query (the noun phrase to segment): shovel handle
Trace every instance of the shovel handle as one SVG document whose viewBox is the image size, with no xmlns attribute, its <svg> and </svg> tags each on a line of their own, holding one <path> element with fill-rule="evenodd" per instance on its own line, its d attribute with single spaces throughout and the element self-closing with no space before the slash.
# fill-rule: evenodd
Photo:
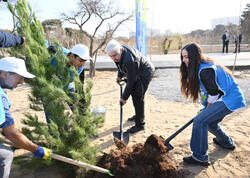
<svg viewBox="0 0 250 178">
<path fill-rule="evenodd" d="M 96 171 L 102 173 L 107 173 L 109 170 L 102 168 L 97 166 L 91 165 L 90 164 L 79 161 L 74 160 L 60 155 L 52 153 L 51 156 L 54 159 L 64 162 L 74 165 L 85 168 Z"/>
<path fill-rule="evenodd" d="M 120 104 L 120 126 L 121 140 L 123 140 L 123 107 L 121 102 Z M 120 86 L 120 98 L 122 98 L 123 89 L 122 85 L 124 84 L 119 84 Z"/>
<path fill-rule="evenodd" d="M 190 121 L 183 126 L 173 134 L 164 141 L 168 143 L 169 142 L 181 132 L 192 123 L 194 119 L 191 119 Z"/>
<path fill-rule="evenodd" d="M 97 166 L 91 165 L 90 164 L 79 161 L 74 160 L 70 158 L 65 157 L 57 154 L 51 153 L 51 158 L 64 162 L 74 165 L 85 168 L 96 171 L 101 173 L 105 173 L 110 174 L 110 171 L 108 170 Z M 13 146 L 15 146 L 15 144 L 14 143 L 3 138 L 0 138 L 0 142 Z"/>
<path fill-rule="evenodd" d="M 127 79 L 126 78 L 122 78 L 119 82 L 118 84 L 121 86 L 123 86 L 127 81 Z"/>
</svg>

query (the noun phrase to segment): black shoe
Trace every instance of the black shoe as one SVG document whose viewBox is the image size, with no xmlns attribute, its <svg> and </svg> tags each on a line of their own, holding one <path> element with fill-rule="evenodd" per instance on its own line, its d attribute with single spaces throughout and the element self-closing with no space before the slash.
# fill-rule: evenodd
<svg viewBox="0 0 250 178">
<path fill-rule="evenodd" d="M 128 121 L 135 121 L 136 116 L 135 115 L 129 118 L 128 117 Z"/>
<path fill-rule="evenodd" d="M 195 159 L 191 156 L 187 157 L 184 157 L 183 160 L 185 163 L 195 165 L 200 165 L 206 167 L 207 167 L 212 163 L 208 160 L 209 161 L 199 161 Z"/>
<path fill-rule="evenodd" d="M 130 128 L 126 131 L 132 134 L 140 131 L 145 130 L 144 126 L 136 127 L 138 126 L 134 126 Z"/>
<path fill-rule="evenodd" d="M 225 149 L 234 150 L 236 148 L 234 144 L 230 145 L 223 145 L 215 138 L 213 138 L 213 142 L 221 147 Z"/>
</svg>

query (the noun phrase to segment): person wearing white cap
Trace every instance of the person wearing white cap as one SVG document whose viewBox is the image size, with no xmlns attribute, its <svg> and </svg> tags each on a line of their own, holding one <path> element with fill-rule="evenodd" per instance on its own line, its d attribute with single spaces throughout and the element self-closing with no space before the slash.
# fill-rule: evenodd
<svg viewBox="0 0 250 178">
<path fill-rule="evenodd" d="M 46 159 L 50 158 L 51 150 L 47 148 L 41 147 L 35 144 L 31 141 L 24 135 L 15 127 L 14 120 L 11 115 L 10 110 L 10 103 L 7 95 L 3 88 L 12 89 L 16 88 L 18 84 L 24 84 L 24 78 L 34 78 L 35 76 L 27 71 L 24 60 L 13 57 L 7 57 L 0 59 L 0 126 L 3 130 L 5 137 L 15 144 L 18 147 L 32 152 L 36 157 Z M 8 147 L 4 145 L 0 145 L 0 177 L 8 178 L 10 173 L 13 156 L 13 150 Z"/>
<path fill-rule="evenodd" d="M 89 48 L 86 46 L 82 44 L 77 44 L 79 45 L 75 45 L 70 51 L 70 53 L 66 56 L 68 56 L 70 65 L 73 65 L 78 69 L 83 66 L 85 65 L 87 60 L 91 60 L 91 57 L 89 55 Z"/>
<path fill-rule="evenodd" d="M 89 48 L 85 45 L 81 44 L 77 44 L 71 50 L 65 49 L 67 48 L 62 48 L 64 53 L 68 58 L 69 60 L 69 66 L 73 66 L 78 70 L 78 74 L 81 82 L 84 83 L 85 74 L 84 73 L 84 66 L 86 65 L 86 61 L 89 60 L 91 60 L 91 58 L 89 54 Z M 70 81 L 68 87 L 68 89 L 72 92 L 76 92 L 73 82 L 72 73 L 70 73 Z M 46 103 L 44 106 L 45 115 L 47 123 L 50 124 L 50 120 L 49 118 L 50 116 L 46 108 Z M 54 53 L 56 53 L 56 45 L 52 45 L 48 47 L 49 52 L 53 54 Z M 57 62 L 55 58 L 52 58 L 51 61 L 52 66 L 55 68 L 56 68 Z M 84 103 L 85 103 L 85 98 L 82 98 L 81 102 Z"/>
<path fill-rule="evenodd" d="M 83 84 L 84 82 L 84 77 L 85 79 L 84 70 L 84 66 L 86 65 L 86 61 L 89 60 L 91 60 L 91 58 L 89 55 L 89 48 L 85 45 L 81 44 L 77 44 L 70 50 L 63 48 L 63 51 L 65 55 L 69 58 L 69 65 L 72 66 L 76 67 L 76 68 L 78 71 L 79 77 L 82 82 Z M 50 46 L 49 45 L 48 49 L 51 53 L 55 53 L 56 51 L 56 46 L 54 45 Z M 56 67 L 56 62 L 55 58 L 52 58 L 51 62 L 53 67 Z M 70 90 L 74 91 L 73 85 L 70 82 L 69 86 Z"/>
</svg>

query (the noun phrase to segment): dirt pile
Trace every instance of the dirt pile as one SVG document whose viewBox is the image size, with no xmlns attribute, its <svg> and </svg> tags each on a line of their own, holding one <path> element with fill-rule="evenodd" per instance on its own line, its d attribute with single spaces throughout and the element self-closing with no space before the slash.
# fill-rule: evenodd
<svg viewBox="0 0 250 178">
<path fill-rule="evenodd" d="M 147 139 L 144 145 L 140 143 L 135 145 L 131 148 L 126 146 L 123 142 L 117 139 L 115 141 L 117 148 L 116 150 L 111 150 L 110 154 L 104 154 L 100 159 L 97 165 L 98 166 L 105 168 L 111 171 L 116 177 L 123 178 L 153 178 L 157 177 L 158 178 L 183 177 L 183 172 L 179 170 L 177 166 L 166 153 L 169 152 L 167 148 L 164 144 L 164 139 L 153 134 L 149 137 Z M 90 172 L 86 177 L 99 178 L 109 177 L 110 176 L 95 172 Z"/>
</svg>

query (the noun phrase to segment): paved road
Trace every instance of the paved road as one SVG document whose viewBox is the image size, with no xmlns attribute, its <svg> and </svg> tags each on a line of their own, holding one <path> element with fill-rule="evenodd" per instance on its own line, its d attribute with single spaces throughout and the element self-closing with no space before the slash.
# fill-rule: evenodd
<svg viewBox="0 0 250 178">
<path fill-rule="evenodd" d="M 156 76 L 152 81 L 150 85 L 149 90 L 148 92 L 153 95 L 157 98 L 161 100 L 175 101 L 178 102 L 187 102 L 187 100 L 186 99 L 182 97 L 180 90 L 180 78 L 179 69 L 177 68 L 168 68 L 166 69 L 162 69 L 156 70 Z M 240 78 L 236 77 L 236 80 L 243 92 L 246 100 L 247 105 L 249 105 L 250 103 L 250 77 L 244 78 Z"/>
<path fill-rule="evenodd" d="M 175 68 L 180 66 L 180 54 L 170 54 L 168 55 L 153 55 L 151 56 L 151 60 L 157 69 L 162 68 Z M 207 53 L 209 54 L 204 54 L 205 56 L 209 56 L 217 60 L 221 63 L 226 66 L 233 66 L 234 64 L 235 58 L 235 54 L 233 53 L 224 54 L 220 53 Z M 116 67 L 113 61 L 107 56 L 99 56 L 97 59 L 96 65 L 96 69 L 99 70 L 114 70 L 117 68 Z M 243 52 L 237 54 L 236 66 L 250 66 L 250 52 Z M 86 67 L 87 69 L 89 68 L 89 64 L 88 62 Z"/>
<path fill-rule="evenodd" d="M 156 71 L 156 78 L 153 78 L 149 89 L 149 93 L 152 94 L 159 99 L 168 100 L 172 101 L 185 102 L 186 100 L 182 98 L 180 91 L 179 69 L 180 63 L 180 54 L 171 54 L 169 55 L 152 55 L 151 60 L 155 66 L 157 70 Z M 209 56 L 217 60 L 225 66 L 230 67 L 234 65 L 235 59 L 235 54 L 233 53 L 224 54 L 220 53 L 209 53 L 203 55 Z M 113 61 L 107 56 L 100 56 L 97 58 L 96 69 L 99 70 L 116 70 L 116 67 Z M 238 67 L 243 67 L 250 70 L 250 52 L 244 52 L 237 54 L 236 69 L 241 69 Z M 236 79 L 240 86 L 246 98 L 247 104 L 250 104 L 250 85 L 249 78 L 242 79 L 238 78 Z M 87 68 L 89 66 L 87 62 Z"/>
</svg>

